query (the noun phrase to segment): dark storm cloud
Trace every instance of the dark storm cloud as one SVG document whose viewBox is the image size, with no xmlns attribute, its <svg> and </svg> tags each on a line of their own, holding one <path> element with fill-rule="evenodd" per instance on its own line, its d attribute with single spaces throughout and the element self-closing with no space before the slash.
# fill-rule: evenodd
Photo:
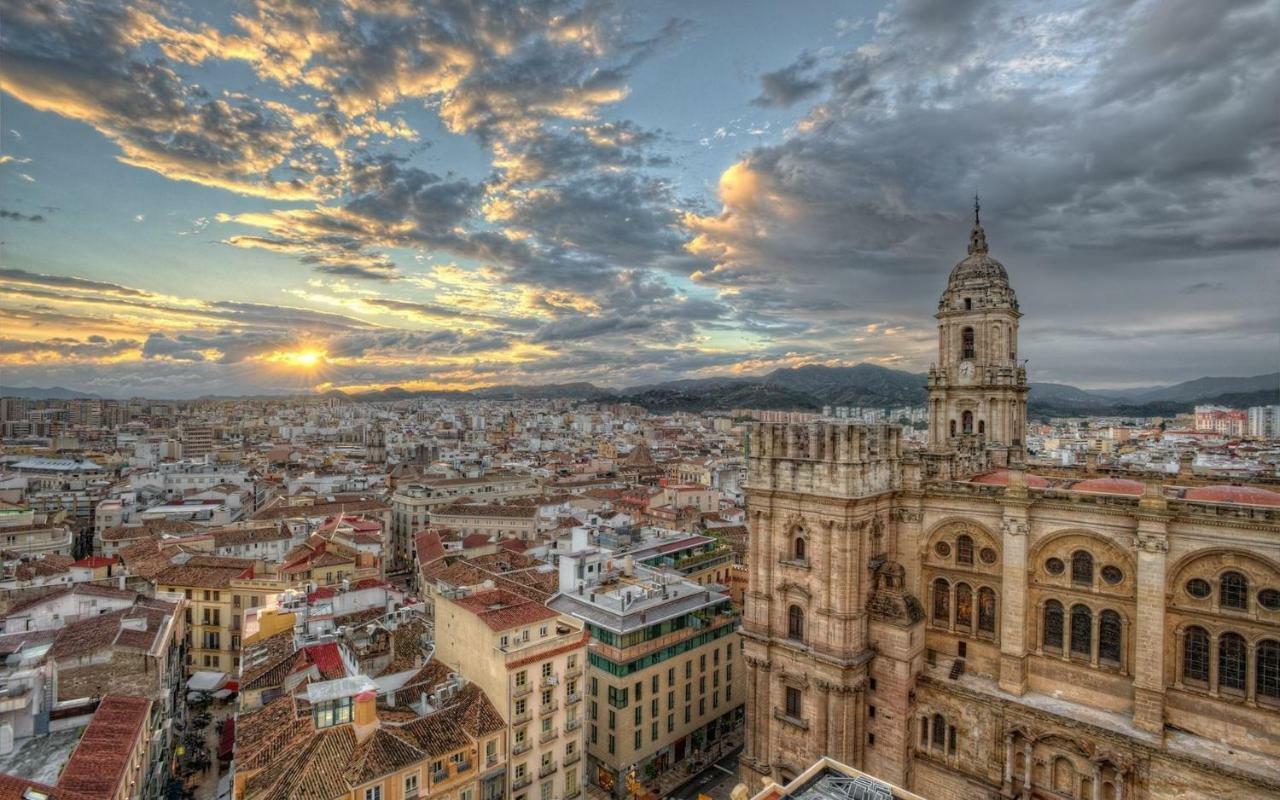
<svg viewBox="0 0 1280 800">
<path fill-rule="evenodd" d="M 16 355 L 32 357 L 54 356 L 72 359 L 86 358 L 91 359 L 104 358 L 135 350 L 141 345 L 139 341 L 131 339 L 111 339 L 98 335 L 92 335 L 81 339 L 66 337 L 54 337 L 40 341 L 30 341 L 7 338 L 0 338 L 0 356 Z"/>
<path fill-rule="evenodd" d="M 1274 334 L 1279 321 L 1264 292 L 1218 293 L 1199 288 L 1180 295 L 1190 273 L 1230 269 L 1232 285 L 1261 288 L 1280 243 L 1273 221 L 1280 216 L 1280 139 L 1275 135 L 1280 88 L 1280 63 L 1268 55 L 1280 50 L 1280 3 L 1207 4 L 1190 2 L 1093 4 L 1063 8 L 935 1 L 900 3 L 869 46 L 814 65 L 807 56 L 795 64 L 797 74 L 822 73 L 829 94 L 783 144 L 750 150 L 722 183 L 723 213 L 695 219 L 693 249 L 716 263 L 694 277 L 705 285 L 723 287 L 736 308 L 762 321 L 807 318 L 805 334 L 835 341 L 847 312 L 821 304 L 833 295 L 848 297 L 855 308 L 876 307 L 892 321 L 927 331 L 931 301 L 941 291 L 948 265 L 964 255 L 966 196 L 980 190 L 993 254 L 1004 260 L 1028 314 L 1087 316 L 1090 325 L 1140 314 L 1188 320 L 1179 330 L 1150 326 L 1134 338 L 1164 348 L 1160 361 L 1174 363 L 1179 337 L 1197 328 L 1182 305 L 1187 296 L 1253 318 Z M 1053 345 L 1028 336 L 1023 351 L 1052 352 L 1050 368 L 1084 381 L 1100 350 L 1080 339 Z M 1091 295 L 1087 310 L 1065 298 L 1090 293 L 1101 279 L 1107 291 Z M 1233 346 L 1259 355 L 1254 339 L 1237 330 Z M 929 354 L 928 336 L 910 356 L 922 362 Z"/>
</svg>

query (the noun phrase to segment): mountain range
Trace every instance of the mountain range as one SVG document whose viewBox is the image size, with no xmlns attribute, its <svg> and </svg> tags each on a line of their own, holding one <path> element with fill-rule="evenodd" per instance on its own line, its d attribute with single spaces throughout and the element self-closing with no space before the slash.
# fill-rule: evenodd
<svg viewBox="0 0 1280 800">
<path fill-rule="evenodd" d="M 898 407 L 923 405 L 926 397 L 926 375 L 865 363 L 849 367 L 813 365 L 777 369 L 764 375 L 678 380 L 620 388 L 602 387 L 586 382 L 532 385 L 499 385 L 464 391 L 420 391 L 394 387 L 361 393 L 330 392 L 326 394 L 359 401 L 386 402 L 420 397 L 505 400 L 560 399 L 633 403 L 656 413 L 747 408 L 812 411 L 828 406 Z M 1172 385 L 1126 389 L 1087 390 L 1058 383 L 1030 383 L 1029 412 L 1041 416 L 1097 415 L 1155 416 L 1186 412 L 1196 404 L 1211 403 L 1236 407 L 1280 403 L 1280 372 L 1248 377 L 1205 377 Z M 0 396 L 59 399 L 82 399 L 96 396 L 60 387 L 44 389 L 0 387 Z"/>
</svg>

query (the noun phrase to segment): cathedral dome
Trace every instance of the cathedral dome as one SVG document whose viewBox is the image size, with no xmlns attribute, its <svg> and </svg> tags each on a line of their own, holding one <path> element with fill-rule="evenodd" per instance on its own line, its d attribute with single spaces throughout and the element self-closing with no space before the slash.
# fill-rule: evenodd
<svg viewBox="0 0 1280 800">
<path fill-rule="evenodd" d="M 977 475 L 970 479 L 970 483 L 986 485 L 1008 486 L 1010 479 L 1010 471 L 1006 469 L 999 469 Z M 1049 481 L 1041 476 L 1028 473 L 1025 476 L 1025 485 L 1030 488 L 1045 488 L 1049 487 Z"/>
<path fill-rule="evenodd" d="M 1256 487 L 1247 486 L 1215 485 L 1216 486 L 1198 487 L 1187 490 L 1183 497 L 1188 500 L 1207 502 L 1280 507 L 1280 493 Z"/>
<path fill-rule="evenodd" d="M 987 285 L 997 282 L 1008 285 L 1008 275 L 1003 265 L 989 254 L 984 229 L 976 219 L 971 234 L 968 255 L 953 268 L 949 278 L 949 284 L 953 287 L 961 283 L 979 283 Z"/>
<path fill-rule="evenodd" d="M 1106 477 L 1083 480 L 1074 484 L 1069 488 L 1073 491 L 1096 493 L 1128 495 L 1135 496 L 1142 495 L 1145 491 L 1145 486 L 1141 481 L 1111 477 Z"/>
</svg>

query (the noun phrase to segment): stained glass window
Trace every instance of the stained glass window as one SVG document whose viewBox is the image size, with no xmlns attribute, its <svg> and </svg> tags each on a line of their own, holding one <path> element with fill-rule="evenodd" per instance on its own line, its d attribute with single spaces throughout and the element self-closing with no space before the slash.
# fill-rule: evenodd
<svg viewBox="0 0 1280 800">
<path fill-rule="evenodd" d="M 992 589 L 984 587 L 979 590 L 978 601 L 978 629 L 983 632 L 994 633 L 996 612 L 995 605 L 995 595 Z"/>
<path fill-rule="evenodd" d="M 973 602 L 971 587 L 965 583 L 958 583 L 956 587 L 956 627 L 968 629 L 972 626 Z"/>
<path fill-rule="evenodd" d="M 1060 559 L 1055 557 L 1051 557 L 1045 561 L 1045 568 L 1048 573 L 1055 576 L 1062 574 L 1065 568 L 1064 562 Z"/>
<path fill-rule="evenodd" d="M 958 564 L 967 565 L 972 565 L 974 557 L 973 544 L 972 538 L 967 535 L 960 535 L 956 541 L 956 560 Z"/>
<path fill-rule="evenodd" d="M 933 615 L 935 624 L 948 625 L 950 620 L 950 588 L 948 583 L 944 578 L 939 578 L 934 581 Z"/>
<path fill-rule="evenodd" d="M 1184 638 L 1183 667 L 1183 676 L 1184 680 L 1207 682 L 1209 678 L 1209 635 L 1203 628 L 1196 626 L 1187 628 Z"/>
<path fill-rule="evenodd" d="M 1224 608 L 1247 610 L 1248 588 L 1248 582 L 1244 575 L 1238 572 L 1231 571 L 1223 574 L 1220 580 L 1220 605 Z"/>
<path fill-rule="evenodd" d="M 1264 697 L 1280 701 L 1280 641 L 1272 640 L 1265 640 L 1259 643 L 1256 653 L 1256 692 L 1259 697 Z"/>
<path fill-rule="evenodd" d="M 1072 583 L 1093 584 L 1093 560 L 1092 556 L 1089 552 L 1081 550 L 1075 552 L 1072 556 Z"/>
<path fill-rule="evenodd" d="M 1117 612 L 1110 610 L 1105 610 L 1100 614 L 1099 627 L 1099 657 L 1100 661 L 1117 664 L 1121 661 L 1122 639 L 1122 629 L 1120 616 Z"/>
<path fill-rule="evenodd" d="M 1264 589 L 1258 593 L 1258 601 L 1261 606 L 1268 610 L 1275 611 L 1280 610 L 1280 591 L 1273 589 Z"/>
<path fill-rule="evenodd" d="M 1043 644 L 1044 648 L 1062 649 L 1064 638 L 1064 610 L 1062 604 L 1055 600 L 1051 600 L 1046 603 L 1044 614 L 1044 621 Z"/>
<path fill-rule="evenodd" d="M 1199 578 L 1195 578 L 1188 581 L 1186 585 L 1186 591 L 1193 597 L 1199 599 L 1203 599 L 1209 596 L 1212 590 L 1211 585 L 1205 580 Z"/>
<path fill-rule="evenodd" d="M 1242 691 L 1245 689 L 1246 662 L 1247 658 L 1245 640 L 1238 634 L 1229 632 L 1224 634 L 1219 638 L 1218 655 L 1218 680 L 1219 688 Z"/>
<path fill-rule="evenodd" d="M 1092 611 L 1085 605 L 1075 605 L 1071 611 L 1070 649 L 1073 654 L 1091 655 L 1092 642 Z"/>
</svg>

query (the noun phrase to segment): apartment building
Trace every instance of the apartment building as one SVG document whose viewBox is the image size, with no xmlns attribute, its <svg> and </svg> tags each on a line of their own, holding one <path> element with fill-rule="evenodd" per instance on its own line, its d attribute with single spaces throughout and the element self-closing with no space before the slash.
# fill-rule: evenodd
<svg viewBox="0 0 1280 800">
<path fill-rule="evenodd" d="M 478 534 L 486 536 L 495 541 L 506 538 L 514 538 L 523 541 L 531 541 L 536 537 L 538 506 L 521 506 L 517 505 L 453 503 L 433 509 L 429 512 L 429 521 L 433 527 L 450 529 L 464 536 Z"/>
<path fill-rule="evenodd" d="M 511 800 L 567 800 L 582 794 L 584 672 L 588 639 L 581 621 L 555 612 L 545 605 L 505 589 L 489 589 L 469 593 L 461 591 L 445 593 L 435 600 L 436 657 L 473 681 L 491 698 L 508 726 L 509 756 L 508 775 Z"/>
<path fill-rule="evenodd" d="M 746 697 L 740 682 L 745 674 L 737 630 L 738 616 L 724 587 L 695 584 L 673 572 L 648 569 L 628 557 L 614 560 L 607 551 L 588 546 L 586 529 L 574 529 L 573 551 L 560 557 L 560 591 L 548 603 L 553 609 L 584 621 L 592 639 L 587 678 L 587 778 L 598 788 L 620 799 L 626 794 L 626 777 L 633 766 L 641 779 L 650 780 L 702 754 L 712 743 L 741 729 Z"/>
<path fill-rule="evenodd" d="M 410 569 L 413 563 L 412 536 L 430 522 L 430 509 L 466 500 L 485 502 L 540 495 L 542 490 L 537 479 L 531 476 L 498 473 L 476 478 L 447 479 L 423 483 L 412 483 L 398 487 L 392 498 L 391 545 L 387 556 L 396 569 Z"/>
</svg>

